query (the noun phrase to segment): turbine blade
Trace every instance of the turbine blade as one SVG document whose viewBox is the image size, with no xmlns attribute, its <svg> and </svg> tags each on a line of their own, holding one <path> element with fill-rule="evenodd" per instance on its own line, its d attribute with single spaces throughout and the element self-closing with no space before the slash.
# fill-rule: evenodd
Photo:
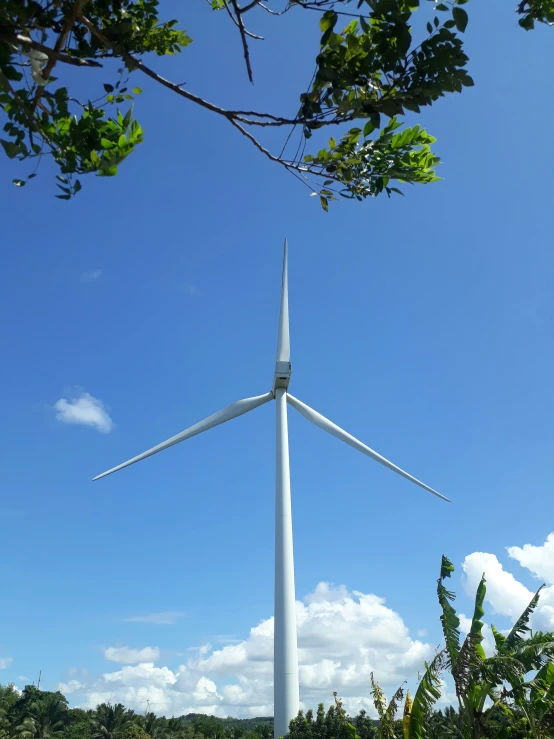
<svg viewBox="0 0 554 739">
<path fill-rule="evenodd" d="M 226 422 L 250 411 L 274 398 L 273 393 L 269 392 L 265 394 L 237 401 L 158 445 L 139 455 L 93 478 L 93 480 L 97 480 L 159 452 L 178 443 Z"/>
<path fill-rule="evenodd" d="M 290 362 L 290 346 L 289 323 L 288 292 L 288 243 L 285 238 L 283 265 L 282 288 L 281 299 L 277 354 L 277 362 L 283 361 Z"/>
<path fill-rule="evenodd" d="M 287 393 L 287 400 L 297 411 L 315 425 L 385 466 L 421 487 L 447 502 L 451 502 L 450 500 L 403 470 L 361 442 L 313 409 Z"/>
</svg>

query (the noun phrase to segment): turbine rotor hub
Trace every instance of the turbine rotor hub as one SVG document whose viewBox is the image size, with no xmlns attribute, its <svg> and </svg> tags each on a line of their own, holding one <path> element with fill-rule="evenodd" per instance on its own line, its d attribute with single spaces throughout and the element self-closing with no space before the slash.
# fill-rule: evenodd
<svg viewBox="0 0 554 739">
<path fill-rule="evenodd" d="M 291 376 L 291 361 L 277 361 L 275 371 L 273 391 L 274 391 L 278 388 L 282 388 L 287 389 L 289 385 Z"/>
</svg>

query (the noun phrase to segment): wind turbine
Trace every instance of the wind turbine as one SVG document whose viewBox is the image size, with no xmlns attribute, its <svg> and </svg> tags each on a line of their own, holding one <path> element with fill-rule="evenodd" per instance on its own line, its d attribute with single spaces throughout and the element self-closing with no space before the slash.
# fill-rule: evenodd
<svg viewBox="0 0 554 739">
<path fill-rule="evenodd" d="M 240 400 L 223 409 L 143 453 L 93 478 L 97 480 L 174 445 L 248 412 L 272 400 L 276 400 L 276 482 L 275 537 L 274 672 L 274 735 L 276 739 L 287 734 L 290 720 L 296 717 L 299 707 L 299 689 L 292 524 L 287 411 L 287 403 L 315 425 L 443 500 L 450 502 L 447 498 L 392 463 L 316 411 L 288 393 L 291 374 L 288 297 L 288 245 L 285 239 L 280 314 L 276 363 L 272 392 Z"/>
</svg>

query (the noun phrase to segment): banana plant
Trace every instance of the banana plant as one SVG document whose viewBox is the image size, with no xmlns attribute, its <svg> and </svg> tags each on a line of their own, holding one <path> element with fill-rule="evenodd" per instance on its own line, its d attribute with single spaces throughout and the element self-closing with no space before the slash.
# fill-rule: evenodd
<svg viewBox="0 0 554 739">
<path fill-rule="evenodd" d="M 426 724 L 433 707 L 441 694 L 441 675 L 446 659 L 446 650 L 442 650 L 436 654 L 434 658 L 429 664 L 425 663 L 425 671 L 420 681 L 412 701 L 408 692 L 404 708 L 403 727 L 404 739 L 424 739 L 426 735 Z"/>
<path fill-rule="evenodd" d="M 533 636 L 529 626 L 529 621 L 539 601 L 541 586 L 506 637 L 492 626 L 496 649 L 495 653 L 491 658 L 486 656 L 481 643 L 483 639 L 483 605 L 486 592 L 486 582 L 484 574 L 477 589 L 471 628 L 464 641 L 460 645 L 459 619 L 452 604 L 456 596 L 445 588 L 444 581 L 454 570 L 452 563 L 443 555 L 437 592 L 442 611 L 441 620 L 446 646 L 448 666 L 454 681 L 460 711 L 464 719 L 466 739 L 481 739 L 484 735 L 483 719 L 487 698 L 495 705 L 502 705 L 509 713 L 510 709 L 503 701 L 508 694 L 503 688 L 508 684 L 516 706 L 524 712 L 527 702 L 524 675 L 535 670 L 540 670 L 554 657 L 554 634 L 539 632 Z M 540 739 L 541 735 L 534 732 L 531 713 L 528 717 L 533 739 Z"/>
<path fill-rule="evenodd" d="M 547 739 L 554 735 L 554 666 L 553 662 L 546 662 L 537 673 L 534 679 L 528 682 L 521 682 L 513 686 L 511 690 L 506 690 L 504 694 L 506 698 L 511 698 L 525 718 L 529 727 L 529 732 L 533 739 Z M 510 739 L 513 731 L 508 727 L 504 729 L 503 736 L 499 739 Z"/>
<path fill-rule="evenodd" d="M 395 739 L 395 718 L 401 701 L 402 701 L 404 693 L 403 685 L 398 688 L 387 705 L 387 700 L 382 690 L 375 680 L 372 672 L 370 676 L 372 689 L 371 692 L 375 707 L 379 716 L 380 722 L 378 730 L 378 739 Z"/>
</svg>

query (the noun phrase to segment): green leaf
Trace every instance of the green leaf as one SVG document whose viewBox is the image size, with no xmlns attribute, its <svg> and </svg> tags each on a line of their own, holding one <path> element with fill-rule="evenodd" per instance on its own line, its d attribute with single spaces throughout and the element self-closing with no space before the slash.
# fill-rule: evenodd
<svg viewBox="0 0 554 739">
<path fill-rule="evenodd" d="M 110 84 L 106 83 L 105 82 L 103 86 L 107 94 L 108 93 L 112 93 L 114 90 L 114 86 Z"/>
<path fill-rule="evenodd" d="M 324 210 L 324 211 L 328 212 L 328 201 L 327 197 L 323 196 L 320 196 L 320 199 L 321 205 Z"/>
<path fill-rule="evenodd" d="M 70 200 L 71 196 L 69 195 L 63 194 L 65 195 L 56 195 L 55 197 L 59 199 L 66 200 Z"/>
<path fill-rule="evenodd" d="M 75 193 L 79 192 L 82 188 L 81 182 L 77 179 L 75 182 L 74 189 L 74 193 Z"/>
<path fill-rule="evenodd" d="M 59 175 L 56 175 L 56 179 L 57 179 L 64 184 L 68 184 L 68 179 Z"/>
<path fill-rule="evenodd" d="M 443 581 L 447 577 L 449 578 L 454 570 L 453 565 L 443 554 L 441 564 L 440 576 L 437 582 L 437 595 L 442 611 L 440 619 L 442 624 L 450 666 L 455 667 L 460 650 L 460 634 L 459 630 L 460 622 L 455 610 L 451 603 L 455 599 L 455 595 L 444 586 Z"/>
<path fill-rule="evenodd" d="M 142 93 L 143 91 L 142 89 L 138 87 L 134 87 L 132 90 L 133 93 L 137 95 Z"/>
<path fill-rule="evenodd" d="M 484 615 L 484 610 L 483 605 L 486 592 L 486 585 L 485 574 L 482 577 L 476 593 L 474 611 L 471 628 L 471 633 L 476 634 L 482 637 L 482 630 L 484 625 L 481 619 Z M 477 653 L 481 659 L 485 659 L 486 656 L 484 651 L 480 642 L 479 642 L 476 648 Z"/>
<path fill-rule="evenodd" d="M 464 32 L 467 26 L 468 22 L 468 15 L 466 11 L 462 8 L 458 7 L 454 7 L 452 13 L 457 28 L 460 32 Z"/>
<path fill-rule="evenodd" d="M 426 735 L 426 730 L 425 725 L 429 714 L 441 694 L 440 688 L 441 684 L 440 678 L 444 656 L 442 652 L 437 654 L 429 665 L 426 664 L 426 670 L 418 687 L 413 700 L 410 714 L 409 735 L 409 739 L 423 739 Z"/>
<path fill-rule="evenodd" d="M 334 11 L 328 10 L 323 15 L 320 20 L 320 28 L 323 33 L 333 29 L 336 24 L 338 17 Z"/>
<path fill-rule="evenodd" d="M 4 149 L 8 157 L 11 159 L 15 158 L 20 151 L 20 145 L 13 142 L 2 139 L 0 139 L 0 143 Z"/>
<path fill-rule="evenodd" d="M 100 142 L 103 148 L 107 150 L 111 149 L 115 147 L 115 144 L 111 141 L 105 138 L 101 138 Z"/>
<path fill-rule="evenodd" d="M 12 181 L 15 186 L 19 187 L 23 187 L 26 183 L 26 181 L 25 180 L 17 179 L 13 179 Z"/>
<path fill-rule="evenodd" d="M 107 177 L 115 176 L 117 173 L 117 166 L 113 165 L 101 170 L 99 173 L 102 176 L 109 176 Z"/>
<path fill-rule="evenodd" d="M 128 142 L 125 134 L 121 134 L 118 140 L 118 148 L 122 148 L 126 147 Z"/>
<path fill-rule="evenodd" d="M 365 125 L 363 130 L 363 134 L 365 138 L 375 130 L 375 128 L 374 124 L 370 121 L 368 121 Z"/>
<path fill-rule="evenodd" d="M 431 34 L 433 31 L 433 27 L 431 23 L 429 22 L 428 21 L 426 27 L 429 34 Z"/>
<path fill-rule="evenodd" d="M 528 623 L 532 614 L 537 607 L 541 591 L 545 585 L 541 585 L 522 614 L 518 619 L 512 628 L 506 639 L 504 647 L 506 651 L 511 651 L 521 645 L 523 641 L 523 635 L 530 631 Z"/>
<path fill-rule="evenodd" d="M 129 110 L 127 112 L 123 120 L 122 126 L 124 130 L 130 125 L 132 117 L 133 111 L 133 107 L 131 106 Z"/>
<path fill-rule="evenodd" d="M 532 30 L 534 27 L 534 19 L 531 15 L 527 15 L 519 19 L 518 24 L 525 30 Z"/>
<path fill-rule="evenodd" d="M 496 647 L 498 652 L 502 651 L 506 640 L 505 636 L 499 632 L 493 624 L 491 624 L 491 628 L 495 641 Z"/>
<path fill-rule="evenodd" d="M 440 576 L 441 580 L 445 579 L 447 577 L 451 577 L 451 575 L 455 569 L 453 564 L 443 555 L 442 557 L 441 566 Z"/>
</svg>

